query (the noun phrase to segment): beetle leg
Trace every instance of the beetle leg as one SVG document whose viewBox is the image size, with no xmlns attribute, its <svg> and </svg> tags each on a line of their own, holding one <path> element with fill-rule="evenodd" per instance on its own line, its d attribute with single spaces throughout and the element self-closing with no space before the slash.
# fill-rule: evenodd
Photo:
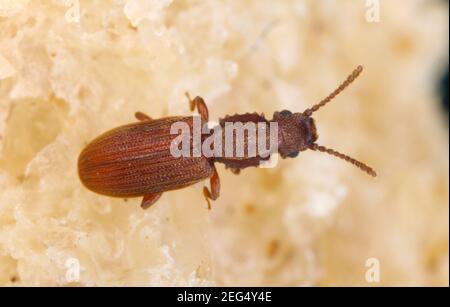
<svg viewBox="0 0 450 307">
<path fill-rule="evenodd" d="M 140 112 L 136 112 L 135 115 L 136 119 L 138 119 L 140 121 L 150 121 L 152 120 L 151 117 L 150 117 L 144 113 Z"/>
<path fill-rule="evenodd" d="M 209 112 L 207 106 L 205 102 L 202 97 L 197 96 L 192 100 L 188 92 L 186 92 L 186 97 L 188 98 L 190 106 L 190 110 L 193 111 L 194 111 L 196 107 L 201 117 L 204 121 L 208 122 L 209 118 Z"/>
<path fill-rule="evenodd" d="M 142 209 L 147 209 L 152 205 L 161 197 L 162 193 L 163 192 L 160 192 L 156 193 L 152 193 L 144 196 L 141 205 Z"/>
<path fill-rule="evenodd" d="M 203 192 L 203 193 L 208 204 L 208 209 L 211 209 L 211 205 L 210 200 L 217 200 L 220 194 L 220 179 L 216 169 L 214 167 L 214 172 L 210 179 L 210 190 L 206 187 L 204 187 Z"/>
</svg>

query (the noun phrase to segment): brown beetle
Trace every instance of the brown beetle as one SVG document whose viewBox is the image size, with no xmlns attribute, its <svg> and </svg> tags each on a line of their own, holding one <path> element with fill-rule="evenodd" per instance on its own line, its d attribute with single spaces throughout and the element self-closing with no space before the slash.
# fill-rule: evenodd
<svg viewBox="0 0 450 307">
<path fill-rule="evenodd" d="M 142 208 L 147 208 L 156 202 L 163 192 L 182 188 L 210 178 L 210 189 L 204 187 L 204 195 L 207 201 L 218 199 L 220 191 L 220 181 L 214 163 L 220 162 L 237 174 L 246 167 L 257 166 L 263 161 L 268 160 L 273 152 L 264 157 L 260 154 L 249 156 L 248 151 L 242 156 L 227 156 L 222 154 L 208 157 L 204 155 L 187 157 L 174 157 L 169 148 L 176 135 L 170 133 L 172 124 L 179 122 L 186 123 L 189 127 L 193 127 L 193 117 L 168 117 L 155 120 L 138 111 L 135 115 L 140 122 L 122 126 L 105 133 L 94 140 L 81 152 L 78 162 L 78 170 L 81 181 L 88 189 L 107 196 L 127 198 L 143 196 Z M 368 166 L 348 156 L 316 144 L 317 136 L 315 123 L 311 115 L 329 102 L 357 78 L 362 71 L 362 67 L 358 66 L 338 88 L 322 101 L 301 113 L 292 113 L 286 110 L 274 113 L 273 119 L 268 120 L 261 114 L 244 114 L 228 116 L 220 120 L 220 127 L 224 127 L 228 123 L 277 123 L 278 127 L 277 151 L 282 158 L 296 157 L 300 151 L 310 149 L 327 153 L 345 160 L 371 175 L 376 176 L 375 171 Z M 207 123 L 209 118 L 207 106 L 201 97 L 197 97 L 192 101 L 187 94 L 191 110 L 197 109 L 201 116 L 202 124 Z M 233 146 L 242 145 L 246 146 L 250 141 L 247 135 L 240 139 L 235 139 Z M 206 135 L 202 135 L 201 142 L 205 140 Z M 266 134 L 265 138 L 270 139 L 270 135 Z"/>
</svg>

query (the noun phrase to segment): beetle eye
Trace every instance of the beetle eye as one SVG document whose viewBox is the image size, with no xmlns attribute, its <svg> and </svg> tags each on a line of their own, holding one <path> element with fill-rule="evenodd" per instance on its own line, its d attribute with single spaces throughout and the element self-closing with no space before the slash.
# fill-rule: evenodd
<svg viewBox="0 0 450 307">
<path fill-rule="evenodd" d="M 288 157 L 293 158 L 297 157 L 299 155 L 299 151 L 294 151 L 290 153 L 289 152 Z"/>
<path fill-rule="evenodd" d="M 283 116 L 288 116 L 292 114 L 292 112 L 288 110 L 284 110 L 280 112 L 280 115 Z"/>
</svg>

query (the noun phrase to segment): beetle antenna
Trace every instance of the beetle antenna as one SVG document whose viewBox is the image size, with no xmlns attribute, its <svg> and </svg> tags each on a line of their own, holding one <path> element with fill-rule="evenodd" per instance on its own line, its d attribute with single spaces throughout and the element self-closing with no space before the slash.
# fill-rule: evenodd
<svg viewBox="0 0 450 307">
<path fill-rule="evenodd" d="M 346 155 L 336 151 L 332 149 L 327 148 L 323 146 L 318 145 L 314 143 L 310 147 L 311 150 L 323 152 L 339 158 L 344 160 L 354 165 L 363 171 L 376 178 L 377 174 L 370 166 L 369 166 L 357 160 Z"/>
<path fill-rule="evenodd" d="M 306 116 L 310 116 L 315 112 L 328 103 L 332 100 L 346 88 L 360 75 L 363 69 L 363 66 L 359 65 L 347 78 L 339 87 L 334 90 L 331 94 L 311 108 L 307 109 L 302 113 Z"/>
</svg>

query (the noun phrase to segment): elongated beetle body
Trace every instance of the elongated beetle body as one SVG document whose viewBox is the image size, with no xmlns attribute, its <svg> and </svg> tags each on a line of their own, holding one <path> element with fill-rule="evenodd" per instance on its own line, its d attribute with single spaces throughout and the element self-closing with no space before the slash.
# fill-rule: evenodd
<svg viewBox="0 0 450 307">
<path fill-rule="evenodd" d="M 204 187 L 204 195 L 210 207 L 210 200 L 216 200 L 220 193 L 220 180 L 214 164 L 220 162 L 237 174 L 246 167 L 257 166 L 262 162 L 269 159 L 271 154 L 277 153 L 283 158 L 294 158 L 302 151 L 310 149 L 327 153 L 346 160 L 371 175 L 376 176 L 375 171 L 368 166 L 350 157 L 317 144 L 317 135 L 315 123 L 311 116 L 316 111 L 328 103 L 358 77 L 363 68 L 359 65 L 348 78 L 331 94 L 313 107 L 301 113 L 293 113 L 287 110 L 276 112 L 271 120 L 266 119 L 263 114 L 251 113 L 228 116 L 220 120 L 218 128 L 226 128 L 228 123 L 257 124 L 265 124 L 276 123 L 278 128 L 276 136 L 277 144 L 275 151 L 271 151 L 266 155 L 249 153 L 249 143 L 270 142 L 274 137 L 268 131 L 258 132 L 258 139 L 253 139 L 247 134 L 232 139 L 232 155 L 225 154 L 225 149 L 216 150 L 214 155 L 207 156 L 202 153 L 197 156 L 174 156 L 172 149 L 176 136 L 170 131 L 175 123 L 183 123 L 192 129 L 194 125 L 193 117 L 168 117 L 154 120 L 139 111 L 135 115 L 139 122 L 119 127 L 105 133 L 94 140 L 81 152 L 78 162 L 78 171 L 81 182 L 89 189 L 100 194 L 115 197 L 143 197 L 142 208 L 148 208 L 158 200 L 163 192 L 183 188 L 209 178 L 211 188 Z M 200 114 L 202 126 L 209 121 L 208 109 L 202 98 L 197 97 L 193 100 L 188 96 L 192 112 L 196 107 Z M 200 139 L 200 148 L 211 134 L 206 132 Z M 243 155 L 236 155 L 238 146 L 244 147 Z M 219 138 L 226 143 L 226 134 L 222 133 Z M 191 144 L 189 149 L 190 153 L 195 145 Z M 189 134 L 188 139 L 192 140 L 194 136 Z"/>
</svg>

